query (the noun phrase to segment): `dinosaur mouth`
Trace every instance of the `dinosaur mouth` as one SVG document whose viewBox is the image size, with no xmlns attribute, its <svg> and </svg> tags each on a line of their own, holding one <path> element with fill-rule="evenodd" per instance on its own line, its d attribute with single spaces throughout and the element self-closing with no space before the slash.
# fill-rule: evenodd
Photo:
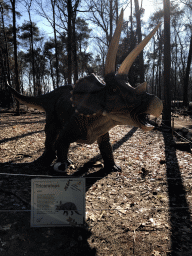
<svg viewBox="0 0 192 256">
<path fill-rule="evenodd" d="M 140 123 L 142 127 L 141 126 L 142 130 L 144 125 L 144 128 L 145 126 L 144 131 L 145 129 L 149 130 L 147 129 L 152 129 L 157 126 L 156 122 L 154 120 L 155 116 L 144 113 L 138 115 L 138 120 Z"/>
</svg>

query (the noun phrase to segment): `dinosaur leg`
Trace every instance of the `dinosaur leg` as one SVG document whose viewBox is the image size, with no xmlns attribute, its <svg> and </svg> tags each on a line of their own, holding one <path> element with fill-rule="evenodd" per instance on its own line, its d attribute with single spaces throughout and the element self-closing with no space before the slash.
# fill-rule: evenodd
<svg viewBox="0 0 192 256">
<path fill-rule="evenodd" d="M 44 153 L 33 163 L 45 166 L 49 166 L 56 157 L 56 154 L 53 146 L 56 138 L 57 130 L 54 123 L 48 123 L 47 125 L 46 123 L 45 130 L 46 137 L 45 144 L 45 148 Z"/>
<path fill-rule="evenodd" d="M 60 140 L 57 146 L 57 155 L 58 161 L 62 163 L 68 161 L 68 152 L 70 144 L 69 142 L 62 140 L 61 142 Z"/>
<path fill-rule="evenodd" d="M 71 164 L 70 160 L 68 160 L 68 152 L 70 144 L 69 140 L 68 139 L 65 132 L 62 130 L 61 130 L 57 137 L 55 145 L 55 147 L 57 151 L 57 162 L 54 166 L 54 170 L 58 172 L 65 172 L 65 171 L 70 164 Z"/>
<path fill-rule="evenodd" d="M 83 130 L 79 129 L 79 125 L 81 128 L 81 126 L 76 115 L 74 115 L 70 120 L 70 122 L 65 123 L 64 122 L 63 127 L 58 134 L 56 140 L 55 144 L 55 148 L 57 151 L 58 162 L 54 165 L 54 169 L 55 171 L 64 172 L 67 167 L 67 166 L 71 164 L 70 160 L 68 160 L 68 152 L 70 145 L 70 143 L 77 141 L 78 139 L 82 137 L 82 131 Z"/>
<path fill-rule="evenodd" d="M 104 161 L 104 167 L 105 169 L 109 169 L 115 171 L 120 171 L 121 169 L 120 167 L 116 165 L 114 161 L 113 152 L 110 142 L 109 134 L 107 131 L 107 133 L 101 136 L 97 141 L 102 157 Z"/>
</svg>

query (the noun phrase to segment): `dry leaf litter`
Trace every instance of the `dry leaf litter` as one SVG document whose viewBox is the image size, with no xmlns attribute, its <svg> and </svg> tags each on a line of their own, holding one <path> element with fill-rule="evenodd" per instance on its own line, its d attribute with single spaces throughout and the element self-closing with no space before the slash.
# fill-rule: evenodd
<svg viewBox="0 0 192 256">
<path fill-rule="evenodd" d="M 53 252 L 58 252 L 54 255 L 78 255 L 82 253 L 90 255 L 192 255 L 191 205 L 192 201 L 192 184 L 191 180 L 192 168 L 192 162 L 191 153 L 175 149 L 170 138 L 171 134 L 164 135 L 158 130 L 146 133 L 138 129 L 125 126 L 117 126 L 110 131 L 110 136 L 113 147 L 116 164 L 122 168 L 122 172 L 116 172 L 100 175 L 103 163 L 99 156 L 99 150 L 97 144 L 83 145 L 76 143 L 71 144 L 69 156 L 73 163 L 68 169 L 68 175 L 74 175 L 86 162 L 97 157 L 96 162 L 89 169 L 86 175 L 87 186 L 86 199 L 86 223 L 87 227 L 74 233 L 71 228 L 55 228 L 39 229 L 40 235 L 37 235 L 37 231 L 30 228 L 29 222 L 30 198 L 30 183 L 31 177 L 25 176 L 0 176 L 0 208 L 9 212 L 0 212 L 1 217 L 3 221 L 0 225 L 0 249 L 1 255 L 25 255 L 36 255 L 35 243 L 38 243 L 39 251 L 45 255 L 53 255 Z M 2 113 L 0 120 L 0 167 L 1 173 L 26 174 L 49 174 L 49 168 L 36 169 L 26 163 L 34 161 L 43 153 L 45 136 L 44 130 L 45 116 L 36 111 L 19 116 L 15 116 L 11 113 Z M 168 188 L 178 183 L 184 189 L 172 196 Z M 21 221 L 22 217 L 26 222 L 25 224 Z M 89 234 L 84 234 L 85 228 Z M 11 211 L 19 210 L 15 213 Z"/>
</svg>

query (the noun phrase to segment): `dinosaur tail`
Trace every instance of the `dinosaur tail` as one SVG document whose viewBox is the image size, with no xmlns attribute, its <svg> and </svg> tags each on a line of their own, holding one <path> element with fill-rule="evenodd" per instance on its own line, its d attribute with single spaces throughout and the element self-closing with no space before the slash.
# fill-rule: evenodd
<svg viewBox="0 0 192 256">
<path fill-rule="evenodd" d="M 42 105 L 44 105 L 42 99 L 43 96 L 39 96 L 35 97 L 26 96 L 22 95 L 19 93 L 14 89 L 7 83 L 7 85 L 11 92 L 18 101 L 23 104 L 33 108 L 45 111 L 45 107 Z"/>
</svg>

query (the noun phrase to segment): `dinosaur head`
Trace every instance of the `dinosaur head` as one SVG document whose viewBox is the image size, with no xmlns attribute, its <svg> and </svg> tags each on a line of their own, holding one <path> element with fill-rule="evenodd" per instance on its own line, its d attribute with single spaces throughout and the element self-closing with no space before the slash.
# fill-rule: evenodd
<svg viewBox="0 0 192 256">
<path fill-rule="evenodd" d="M 148 131 L 154 128 L 150 123 L 148 117 L 150 115 L 157 117 L 161 114 L 163 107 L 162 101 L 155 96 L 147 93 L 146 90 L 147 83 L 140 84 L 137 88 L 134 88 L 125 81 L 131 66 L 136 58 L 158 29 L 160 25 L 159 23 L 146 38 L 127 56 L 119 68 L 117 74 L 115 74 L 115 64 L 119 41 L 123 20 L 123 11 L 122 9 L 116 29 L 110 44 L 106 60 L 105 69 L 105 75 L 104 82 L 100 81 L 93 75 L 84 78 L 77 82 L 73 90 L 71 100 L 73 105 L 80 114 L 90 116 L 102 112 L 104 116 L 108 116 L 119 124 L 133 125 L 142 129 Z"/>
<path fill-rule="evenodd" d="M 123 11 L 121 11 L 118 24 L 115 33 L 111 42 L 107 56 L 105 70 L 105 77 L 106 87 L 105 89 L 112 93 L 106 93 L 107 97 L 106 102 L 106 115 L 108 114 L 113 119 L 117 121 L 121 124 L 126 124 L 135 126 L 140 128 L 146 131 L 148 131 L 154 128 L 150 123 L 148 117 L 149 115 L 157 117 L 162 113 L 163 107 L 162 101 L 155 96 L 147 93 L 146 90 L 147 83 L 140 84 L 137 88 L 134 88 L 126 82 L 125 77 L 127 76 L 131 66 L 136 58 L 159 28 L 160 24 L 158 24 L 144 40 L 138 45 L 132 51 L 125 59 L 119 68 L 117 73 L 118 74 L 114 75 L 115 71 L 115 60 L 117 52 L 121 30 L 123 19 Z"/>
<path fill-rule="evenodd" d="M 145 131 L 151 131 L 154 127 L 150 121 L 150 117 L 157 117 L 161 114 L 163 107 L 162 101 L 155 96 L 150 94 L 146 92 L 147 83 L 145 82 L 139 85 L 135 88 L 126 83 L 122 76 L 116 75 L 110 75 L 105 77 L 106 85 L 105 89 L 106 91 L 105 110 L 102 114 L 109 117 L 121 125 L 131 125 L 140 128 Z"/>
</svg>

